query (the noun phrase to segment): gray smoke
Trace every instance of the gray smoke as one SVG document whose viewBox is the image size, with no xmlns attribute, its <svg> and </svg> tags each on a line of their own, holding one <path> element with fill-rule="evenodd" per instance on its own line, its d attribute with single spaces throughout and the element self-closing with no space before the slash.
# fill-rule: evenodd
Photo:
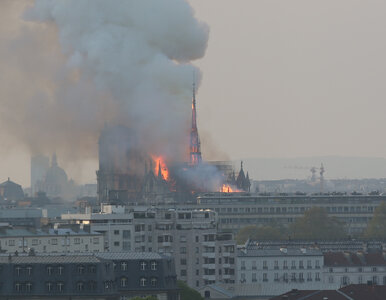
<svg viewBox="0 0 386 300">
<path fill-rule="evenodd" d="M 5 25 L 0 29 L 0 62 L 2 66 L 0 73 L 0 116 L 3 133 L 26 146 L 33 153 L 49 153 L 55 151 L 61 156 L 73 160 L 96 157 L 98 134 L 106 122 L 124 125 L 139 132 L 141 147 L 154 150 L 160 154 L 181 158 L 186 152 L 190 115 L 191 88 L 194 72 L 199 82 L 200 72 L 190 62 L 204 55 L 208 38 L 208 27 L 195 19 L 193 10 L 187 2 L 182 0 L 77 0 L 55 1 L 46 0 L 24 1 L 3 0 L 0 4 L 0 18 Z"/>
</svg>

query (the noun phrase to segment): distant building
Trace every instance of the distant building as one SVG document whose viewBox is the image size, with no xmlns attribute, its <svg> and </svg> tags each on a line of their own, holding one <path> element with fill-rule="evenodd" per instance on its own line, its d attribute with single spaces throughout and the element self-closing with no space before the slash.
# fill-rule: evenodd
<svg viewBox="0 0 386 300">
<path fill-rule="evenodd" d="M 41 155 L 31 156 L 31 196 L 33 197 L 39 190 L 37 186 L 38 182 L 43 182 L 44 179 L 49 168 L 49 159 L 47 156 Z"/>
<path fill-rule="evenodd" d="M 8 178 L 8 180 L 0 184 L 0 200 L 7 201 L 12 202 L 10 201 L 22 200 L 24 197 L 24 193 L 22 188 L 21 185 L 15 183 Z"/>
</svg>

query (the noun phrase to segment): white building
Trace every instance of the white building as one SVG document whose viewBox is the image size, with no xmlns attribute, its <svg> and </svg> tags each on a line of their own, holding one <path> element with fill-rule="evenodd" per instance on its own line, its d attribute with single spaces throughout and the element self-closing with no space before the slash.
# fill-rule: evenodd
<svg viewBox="0 0 386 300">
<path fill-rule="evenodd" d="M 324 254 L 324 280 L 325 284 L 328 289 L 336 289 L 351 284 L 366 284 L 369 282 L 379 285 L 386 285 L 386 252 L 379 251 L 372 253 L 368 253 L 361 251 L 356 252 L 329 252 Z"/>
<path fill-rule="evenodd" d="M 322 253 L 319 249 L 303 248 L 289 248 L 261 249 L 256 242 L 248 241 L 245 247 L 238 250 L 237 255 L 237 277 L 235 289 L 238 296 L 272 296 L 281 294 L 293 289 L 313 289 L 317 290 L 323 288 L 323 272 L 324 258 Z"/>
</svg>

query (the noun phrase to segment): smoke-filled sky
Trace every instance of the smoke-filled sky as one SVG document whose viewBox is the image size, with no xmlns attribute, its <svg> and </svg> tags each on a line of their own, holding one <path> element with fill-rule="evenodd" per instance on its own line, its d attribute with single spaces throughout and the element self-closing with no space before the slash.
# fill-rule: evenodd
<svg viewBox="0 0 386 300">
<path fill-rule="evenodd" d="M 200 23 L 194 18 L 188 5 L 182 0 L 154 1 L 37 1 L 39 5 L 25 14 L 25 6 L 34 1 L 22 0 L 1 0 L 0 5 L 0 132 L 1 142 L 0 180 L 9 176 L 26 186 L 29 182 L 29 152 L 58 151 L 59 163 L 68 168 L 71 177 L 84 181 L 95 179 L 96 133 L 108 120 L 119 120 L 128 115 L 146 133 L 157 124 L 162 124 L 159 136 L 151 136 L 150 144 L 163 145 L 162 141 L 173 137 L 170 133 L 189 113 L 189 91 L 193 70 L 190 61 L 201 69 L 202 79 L 198 95 L 198 121 L 204 155 L 212 159 L 252 157 L 289 157 L 334 155 L 386 157 L 386 140 L 383 133 L 386 126 L 386 39 L 386 2 L 371 0 L 314 1 L 304 0 L 285 1 L 269 0 L 189 0 Z M 160 94 L 158 105 L 149 110 L 155 92 Z M 131 6 L 128 11 L 112 7 L 112 2 Z M 142 122 L 149 112 L 158 112 L 158 117 Z M 161 109 L 165 103 L 173 108 L 171 115 Z M 128 93 L 134 104 L 121 105 Z M 176 116 L 175 122 L 164 122 L 169 116 Z M 123 40 L 132 42 L 115 44 Z M 169 151 L 161 145 L 162 151 Z M 86 162 L 79 166 L 79 160 Z"/>
</svg>

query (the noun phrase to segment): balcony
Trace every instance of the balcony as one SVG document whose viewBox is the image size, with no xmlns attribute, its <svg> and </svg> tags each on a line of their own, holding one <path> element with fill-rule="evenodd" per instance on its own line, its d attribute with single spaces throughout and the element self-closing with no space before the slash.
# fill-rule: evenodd
<svg viewBox="0 0 386 300">
<path fill-rule="evenodd" d="M 171 242 L 167 241 L 168 242 L 165 241 L 161 243 L 161 246 L 164 247 L 170 247 L 171 246 Z"/>
<path fill-rule="evenodd" d="M 216 275 L 204 275 L 201 277 L 205 280 L 209 280 L 213 281 L 216 280 Z"/>
<path fill-rule="evenodd" d="M 205 264 L 205 263 L 201 266 L 205 269 L 215 269 L 216 267 L 216 265 L 214 264 Z"/>
<path fill-rule="evenodd" d="M 214 258 L 216 257 L 216 253 L 214 252 L 205 252 L 201 254 L 203 255 L 201 256 L 209 258 Z"/>
<path fill-rule="evenodd" d="M 202 242 L 202 244 L 203 246 L 214 247 L 216 246 L 216 242 L 214 241 L 206 241 Z"/>
</svg>

